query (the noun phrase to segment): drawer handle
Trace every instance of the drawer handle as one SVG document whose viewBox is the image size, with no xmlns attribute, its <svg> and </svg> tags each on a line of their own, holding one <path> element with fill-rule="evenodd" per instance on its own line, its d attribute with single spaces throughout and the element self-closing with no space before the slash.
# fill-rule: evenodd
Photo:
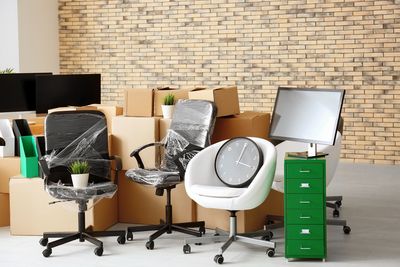
<svg viewBox="0 0 400 267">
<path fill-rule="evenodd" d="M 299 201 L 300 204 L 309 204 L 312 202 L 310 201 Z"/>
<path fill-rule="evenodd" d="M 300 250 L 311 250 L 311 248 L 309 247 L 300 247 Z"/>
<path fill-rule="evenodd" d="M 301 216 L 298 218 L 303 219 L 311 219 L 311 216 Z"/>
<path fill-rule="evenodd" d="M 310 234 L 310 230 L 308 229 L 302 229 L 300 233 L 301 234 L 309 235 Z"/>
<path fill-rule="evenodd" d="M 303 173 L 310 173 L 310 170 L 301 170 L 298 172 Z"/>
<path fill-rule="evenodd" d="M 308 183 L 301 183 L 300 186 L 300 188 L 310 188 L 310 184 Z"/>
</svg>

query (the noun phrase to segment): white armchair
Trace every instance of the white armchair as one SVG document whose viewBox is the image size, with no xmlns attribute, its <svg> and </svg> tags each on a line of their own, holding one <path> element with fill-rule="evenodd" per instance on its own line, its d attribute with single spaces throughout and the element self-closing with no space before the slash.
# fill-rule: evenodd
<svg viewBox="0 0 400 267">
<path fill-rule="evenodd" d="M 236 219 L 236 211 L 253 209 L 262 203 L 268 195 L 270 190 L 275 172 L 276 158 L 276 153 L 275 148 L 269 141 L 259 138 L 251 138 L 262 150 L 264 161 L 259 171 L 248 187 L 240 188 L 229 187 L 220 181 L 216 174 L 214 164 L 215 158 L 219 149 L 225 141 L 219 142 L 206 148 L 197 154 L 188 164 L 185 176 L 185 186 L 187 194 L 198 204 L 206 208 L 222 209 L 230 212 L 230 232 L 228 233 L 216 228 L 216 231 L 219 235 L 211 237 L 203 237 L 186 239 L 183 250 L 186 254 L 191 252 L 190 243 L 202 243 L 222 241 L 226 241 L 214 259 L 214 261 L 220 264 L 224 261 L 222 254 L 234 241 L 239 241 L 267 247 L 267 254 L 272 257 L 275 251 L 275 243 L 250 237 L 263 236 L 266 231 L 259 231 L 255 233 L 237 234 Z"/>
</svg>

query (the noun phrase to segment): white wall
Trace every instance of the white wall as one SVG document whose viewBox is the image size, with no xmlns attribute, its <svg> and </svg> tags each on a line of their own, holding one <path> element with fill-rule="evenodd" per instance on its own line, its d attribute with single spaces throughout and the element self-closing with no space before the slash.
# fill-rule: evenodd
<svg viewBox="0 0 400 267">
<path fill-rule="evenodd" d="M 13 68 L 15 72 L 19 72 L 19 54 L 18 31 L 18 14 L 17 9 L 18 9 L 16 0 L 0 0 L 0 70 L 8 68 Z"/>
<path fill-rule="evenodd" d="M 0 0 L 0 70 L 7 68 L 13 68 L 15 72 L 48 72 L 59 73 L 59 49 L 58 26 L 58 0 Z"/>
<path fill-rule="evenodd" d="M 19 49 L 19 72 L 48 72 L 59 73 L 59 50 L 58 27 L 58 0 L 18 0 L 18 15 Z"/>
</svg>

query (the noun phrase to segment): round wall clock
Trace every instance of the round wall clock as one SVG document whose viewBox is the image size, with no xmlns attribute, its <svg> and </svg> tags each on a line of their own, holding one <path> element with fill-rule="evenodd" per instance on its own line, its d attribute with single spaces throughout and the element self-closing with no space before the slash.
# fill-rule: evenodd
<svg viewBox="0 0 400 267">
<path fill-rule="evenodd" d="M 231 187 L 244 187 L 250 184 L 252 180 L 256 175 L 263 163 L 263 154 L 261 150 L 255 142 L 249 138 L 245 137 L 236 137 L 238 138 L 233 138 L 225 142 L 220 148 L 215 159 L 215 170 L 218 177 L 223 183 Z"/>
</svg>

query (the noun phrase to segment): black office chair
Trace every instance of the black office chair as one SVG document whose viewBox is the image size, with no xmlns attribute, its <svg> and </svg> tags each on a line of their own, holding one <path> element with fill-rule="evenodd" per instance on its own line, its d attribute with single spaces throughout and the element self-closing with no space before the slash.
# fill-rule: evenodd
<svg viewBox="0 0 400 267">
<path fill-rule="evenodd" d="M 108 142 L 106 118 L 103 113 L 96 111 L 76 111 L 71 112 L 57 112 L 49 114 L 46 118 L 45 123 L 45 151 L 46 155 L 38 162 L 40 166 L 45 179 L 45 190 L 53 197 L 59 200 L 49 204 L 53 204 L 58 202 L 73 201 L 79 205 L 78 219 L 78 232 L 45 232 L 39 243 L 43 246 L 47 246 L 43 252 L 43 256 L 48 257 L 52 254 L 52 248 L 76 240 L 81 242 L 88 241 L 96 246 L 94 253 L 98 256 L 103 255 L 103 243 L 94 237 L 111 236 L 118 236 L 117 240 L 119 244 L 125 244 L 125 231 L 90 231 L 85 228 L 85 213 L 89 201 L 106 197 L 112 197 L 117 190 L 117 185 L 110 180 L 112 161 L 115 161 L 115 177 L 118 177 L 117 173 L 121 168 L 121 163 L 119 159 L 115 157 L 110 157 L 108 153 Z M 68 170 L 68 166 L 75 160 L 83 160 L 88 162 L 90 166 L 89 185 L 85 188 L 80 189 L 72 187 L 71 175 Z M 58 238 L 62 238 L 48 243 L 48 238 Z"/>
<path fill-rule="evenodd" d="M 131 157 L 135 157 L 139 167 L 138 169 L 131 169 L 126 172 L 126 176 L 135 182 L 156 187 L 156 195 L 162 196 L 165 190 L 167 194 L 167 202 L 165 210 L 165 220 L 157 225 L 152 225 L 129 227 L 127 233 L 127 240 L 133 240 L 133 232 L 153 230 L 158 230 L 150 236 L 145 248 L 152 250 L 154 247 L 154 240 L 165 233 L 171 234 L 173 230 L 187 234 L 200 237 L 205 231 L 205 225 L 204 221 L 199 222 L 173 223 L 171 199 L 171 190 L 183 181 L 187 163 L 197 152 L 209 145 L 216 118 L 216 107 L 213 102 L 202 100 L 181 100 L 176 104 L 169 131 L 164 142 L 147 144 L 135 150 L 131 153 Z M 160 168 L 154 169 L 146 169 L 139 154 L 144 149 L 153 146 L 165 146 L 165 151 L 164 158 Z M 198 231 L 188 228 L 198 228 Z"/>
</svg>

